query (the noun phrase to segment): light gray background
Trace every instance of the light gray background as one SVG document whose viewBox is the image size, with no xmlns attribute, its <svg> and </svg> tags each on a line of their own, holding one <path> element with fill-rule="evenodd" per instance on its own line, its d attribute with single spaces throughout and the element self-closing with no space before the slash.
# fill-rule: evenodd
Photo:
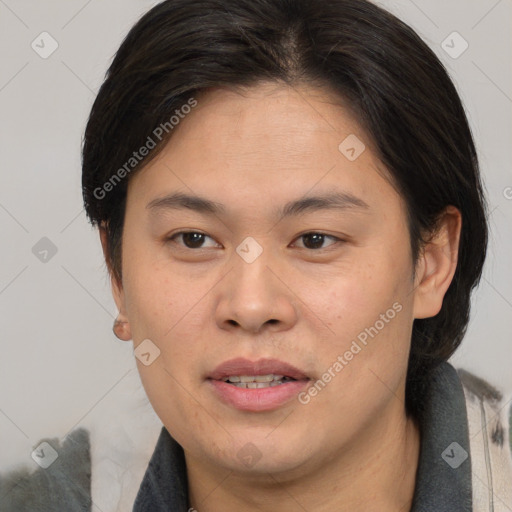
<svg viewBox="0 0 512 512">
<path fill-rule="evenodd" d="M 81 139 L 89 110 L 111 59 L 125 34 L 141 14 L 157 3 L 149 0 L 54 0 L 50 1 L 0 0 L 0 129 L 1 180 L 0 197 L 1 254 L 0 277 L 0 469 L 29 458 L 30 451 L 42 436 L 63 436 L 109 403 L 109 408 L 124 407 L 116 398 L 135 371 L 131 344 L 117 341 L 110 330 L 116 314 L 96 232 L 88 225 L 82 208 L 80 156 Z M 510 269 L 512 212 L 512 129 L 512 54 L 511 36 L 512 0 L 388 0 L 379 2 L 413 26 L 446 64 L 466 105 L 480 155 L 491 211 L 491 238 L 484 279 L 474 298 L 473 317 L 464 343 L 453 362 L 479 374 L 505 391 L 512 391 L 512 273 Z M 43 30 L 50 33 L 60 46 L 51 56 L 44 60 L 30 46 Z M 469 43 L 469 47 L 457 60 L 449 56 L 440 45 L 455 30 Z M 40 261 L 31 250 L 42 237 L 50 238 L 58 252 L 46 262 Z"/>
</svg>

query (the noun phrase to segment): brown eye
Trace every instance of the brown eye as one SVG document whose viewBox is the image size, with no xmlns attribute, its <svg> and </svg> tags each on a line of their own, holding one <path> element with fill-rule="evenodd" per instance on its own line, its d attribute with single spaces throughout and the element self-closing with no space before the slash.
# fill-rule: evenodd
<svg viewBox="0 0 512 512">
<path fill-rule="evenodd" d="M 304 248 L 313 250 L 318 249 L 324 249 L 330 246 L 322 247 L 326 239 L 331 239 L 335 241 L 341 241 L 341 240 L 333 236 L 321 233 L 315 232 L 306 233 L 297 238 L 303 240 Z"/>
<path fill-rule="evenodd" d="M 182 245 L 186 248 L 191 249 L 198 249 L 205 248 L 203 245 L 206 239 L 209 238 L 212 240 L 210 236 L 200 232 L 190 231 L 188 232 L 180 232 L 175 234 L 167 239 L 170 241 L 175 242 L 175 240 L 181 238 L 182 243 L 178 245 Z"/>
</svg>

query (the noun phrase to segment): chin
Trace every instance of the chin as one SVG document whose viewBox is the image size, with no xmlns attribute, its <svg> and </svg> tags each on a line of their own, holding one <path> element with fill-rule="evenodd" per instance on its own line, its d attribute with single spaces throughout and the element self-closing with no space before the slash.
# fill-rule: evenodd
<svg viewBox="0 0 512 512">
<path fill-rule="evenodd" d="M 289 474 L 296 471 L 308 461 L 308 454 L 303 450 L 297 450 L 297 447 L 303 447 L 308 445 L 308 436 L 305 431 L 303 437 L 290 435 L 288 431 L 283 430 L 279 436 L 270 428 L 266 428 L 256 434 L 252 432 L 248 435 L 246 431 L 243 435 L 234 435 L 229 441 L 229 445 L 223 451 L 225 455 L 220 461 L 218 458 L 216 462 L 237 473 L 260 475 L 270 474 L 276 475 L 280 473 Z M 311 447 L 309 442 L 309 451 Z"/>
</svg>

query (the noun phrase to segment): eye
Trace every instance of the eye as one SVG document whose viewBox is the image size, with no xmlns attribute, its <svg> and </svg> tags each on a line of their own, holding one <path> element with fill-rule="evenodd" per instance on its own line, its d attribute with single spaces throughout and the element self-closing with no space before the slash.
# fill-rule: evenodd
<svg viewBox="0 0 512 512">
<path fill-rule="evenodd" d="M 313 250 L 320 249 L 325 249 L 335 244 L 337 241 L 342 242 L 342 240 L 336 237 L 322 233 L 318 232 L 311 232 L 300 235 L 296 240 L 303 239 L 304 241 L 304 248 Z M 330 245 L 326 247 L 321 247 L 326 239 L 334 240 L 334 244 L 330 244 Z"/>
<path fill-rule="evenodd" d="M 167 238 L 167 240 L 176 243 L 175 240 L 181 237 L 182 244 L 185 248 L 192 249 L 200 249 L 207 248 L 203 245 L 206 238 L 208 238 L 214 242 L 213 246 L 216 246 L 216 242 L 212 238 L 205 234 L 200 232 L 192 231 L 183 231 L 175 234 Z"/>
<path fill-rule="evenodd" d="M 188 249 L 203 249 L 208 247 L 204 245 L 205 239 L 210 239 L 214 244 L 209 246 L 210 247 L 214 247 L 218 245 L 211 237 L 203 233 L 195 231 L 181 231 L 167 238 L 167 240 Z M 336 244 L 336 242 L 342 242 L 342 240 L 336 237 L 319 232 L 309 232 L 299 236 L 296 240 L 303 239 L 303 247 L 298 247 L 313 250 L 326 249 L 329 247 Z M 329 245 L 324 247 L 324 242 L 328 239 L 334 241 Z M 181 242 L 177 242 L 175 241 L 181 238 Z"/>
</svg>

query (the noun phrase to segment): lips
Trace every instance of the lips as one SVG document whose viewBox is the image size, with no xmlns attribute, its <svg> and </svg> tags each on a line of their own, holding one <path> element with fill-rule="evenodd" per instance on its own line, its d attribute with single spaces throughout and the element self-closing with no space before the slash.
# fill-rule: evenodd
<svg viewBox="0 0 512 512">
<path fill-rule="evenodd" d="M 309 380 L 309 377 L 302 371 L 290 364 L 279 360 L 270 358 L 260 359 L 256 361 L 251 361 L 244 358 L 236 358 L 224 362 L 217 366 L 209 375 L 207 379 L 217 380 L 221 380 L 231 376 L 253 376 L 274 374 L 275 375 L 281 375 L 296 380 Z"/>
<path fill-rule="evenodd" d="M 244 412 L 258 413 L 269 412 L 289 404 L 292 400 L 310 384 L 311 379 L 302 371 L 290 364 L 276 359 L 260 359 L 254 362 L 244 358 L 236 358 L 224 362 L 213 370 L 206 380 L 207 386 L 218 400 L 224 404 Z M 267 382 L 255 382 L 255 376 L 267 376 L 260 379 Z M 228 382 L 228 377 L 232 377 L 232 382 Z M 273 382 L 268 382 L 269 377 L 272 377 Z"/>
</svg>

